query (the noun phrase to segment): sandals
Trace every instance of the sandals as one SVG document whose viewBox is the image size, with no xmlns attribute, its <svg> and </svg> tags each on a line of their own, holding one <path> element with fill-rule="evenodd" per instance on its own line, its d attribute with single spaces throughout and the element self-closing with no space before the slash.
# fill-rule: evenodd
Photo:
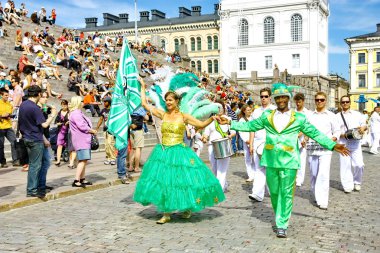
<svg viewBox="0 0 380 253">
<path fill-rule="evenodd" d="M 193 213 L 189 210 L 184 212 L 183 213 L 181 216 L 181 218 L 186 219 L 187 219 L 191 218 L 192 214 Z"/>
<path fill-rule="evenodd" d="M 83 179 L 80 179 L 80 183 L 84 185 L 92 185 L 92 182 L 85 180 L 85 178 L 81 178 Z"/>
<path fill-rule="evenodd" d="M 159 220 L 155 222 L 158 224 L 164 224 L 170 221 L 171 220 L 170 215 L 165 215 Z"/>
<path fill-rule="evenodd" d="M 85 188 L 85 185 L 83 184 L 79 181 L 78 180 L 74 180 L 72 184 L 72 187 L 81 187 Z"/>
</svg>

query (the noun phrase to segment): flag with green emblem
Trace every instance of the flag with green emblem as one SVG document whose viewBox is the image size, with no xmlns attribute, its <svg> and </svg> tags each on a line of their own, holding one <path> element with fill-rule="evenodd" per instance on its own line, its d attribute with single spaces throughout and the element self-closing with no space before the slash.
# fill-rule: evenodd
<svg viewBox="0 0 380 253">
<path fill-rule="evenodd" d="M 131 123 L 131 115 L 135 109 L 141 105 L 140 91 L 141 87 L 138 79 L 138 71 L 136 61 L 131 52 L 128 44 L 128 40 L 124 37 L 119 66 L 117 74 L 116 82 L 112 98 L 112 103 L 107 124 L 108 130 L 116 139 L 116 149 L 122 149 L 128 145 L 128 130 Z"/>
</svg>

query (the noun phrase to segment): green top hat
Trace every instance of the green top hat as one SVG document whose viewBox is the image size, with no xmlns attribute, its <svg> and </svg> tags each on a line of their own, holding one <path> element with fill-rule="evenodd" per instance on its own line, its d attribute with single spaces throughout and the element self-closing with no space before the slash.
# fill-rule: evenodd
<svg viewBox="0 0 380 253">
<path fill-rule="evenodd" d="M 282 83 L 276 83 L 272 85 L 272 96 L 273 98 L 281 96 L 287 96 L 290 98 L 292 97 L 292 93 L 291 92 L 296 88 L 300 88 L 297 86 L 287 86 L 286 84 Z"/>
</svg>

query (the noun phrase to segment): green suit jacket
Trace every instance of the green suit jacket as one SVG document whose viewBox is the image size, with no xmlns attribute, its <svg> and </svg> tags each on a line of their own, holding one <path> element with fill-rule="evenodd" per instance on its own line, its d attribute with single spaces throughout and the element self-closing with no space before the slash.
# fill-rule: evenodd
<svg viewBox="0 0 380 253">
<path fill-rule="evenodd" d="M 336 144 L 336 143 L 316 129 L 313 125 L 311 125 L 303 114 L 292 111 L 289 123 L 282 132 L 278 132 L 275 127 L 273 121 L 275 111 L 268 110 L 263 112 L 262 116 L 256 120 L 245 122 L 236 122 L 232 121 L 231 125 L 231 129 L 244 132 L 255 132 L 262 129 L 266 129 L 266 140 L 263 153 L 260 164 L 261 166 L 275 168 L 296 169 L 300 169 L 300 156 L 298 142 L 298 134 L 301 132 L 313 139 L 327 149 L 332 150 Z"/>
</svg>

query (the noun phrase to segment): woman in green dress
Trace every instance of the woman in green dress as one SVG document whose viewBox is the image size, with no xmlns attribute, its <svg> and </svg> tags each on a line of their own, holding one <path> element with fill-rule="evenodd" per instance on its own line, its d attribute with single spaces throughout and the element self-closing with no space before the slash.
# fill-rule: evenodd
<svg viewBox="0 0 380 253">
<path fill-rule="evenodd" d="M 137 183 L 134 195 L 134 200 L 144 205 L 152 204 L 157 206 L 158 211 L 163 213 L 163 217 L 156 224 L 163 224 L 170 221 L 170 214 L 175 211 L 183 212 L 182 218 L 190 218 L 192 213 L 222 202 L 225 198 L 223 191 L 218 181 L 211 171 L 191 149 L 185 145 L 183 141 L 185 130 L 185 124 L 190 124 L 197 128 L 204 128 L 218 118 L 214 116 L 204 121 L 199 121 L 190 115 L 179 112 L 179 97 L 175 92 L 169 91 L 165 95 L 166 112 L 147 104 L 145 94 L 145 83 L 140 77 L 142 106 L 148 111 L 163 121 L 161 129 L 162 135 L 162 144 L 157 144 L 145 164 L 139 180 Z"/>
</svg>

